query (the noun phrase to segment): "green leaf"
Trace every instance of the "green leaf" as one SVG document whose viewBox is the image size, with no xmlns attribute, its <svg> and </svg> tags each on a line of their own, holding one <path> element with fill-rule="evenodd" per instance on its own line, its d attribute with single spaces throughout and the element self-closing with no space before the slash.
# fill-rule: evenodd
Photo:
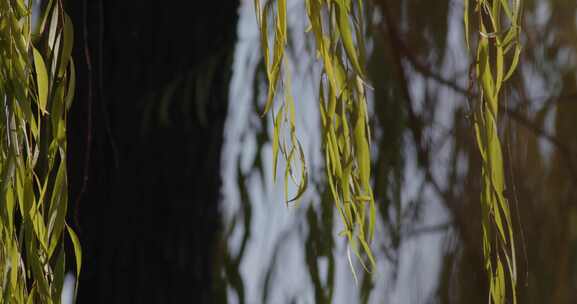
<svg viewBox="0 0 577 304">
<path fill-rule="evenodd" d="M 65 218 L 67 211 L 68 189 L 66 181 L 66 165 L 65 159 L 60 161 L 60 163 L 54 184 L 52 196 L 50 204 L 50 209 L 48 214 L 50 219 L 48 230 L 49 238 L 50 237 L 48 255 L 50 257 L 58 244 L 65 224 Z"/>
<path fill-rule="evenodd" d="M 33 48 L 34 65 L 35 67 L 37 84 L 38 94 L 38 106 L 40 110 L 41 110 L 43 114 L 47 114 L 46 110 L 48 97 L 48 78 L 47 69 L 43 58 L 39 51 L 35 48 Z"/>
<path fill-rule="evenodd" d="M 514 53 L 512 62 L 506 75 L 504 78 L 504 81 L 508 80 L 513 74 L 515 71 L 520 59 L 520 56 L 522 49 L 517 43 L 517 45 L 515 49 L 515 53 Z"/>
<path fill-rule="evenodd" d="M 74 31 L 72 22 L 68 14 L 64 14 L 63 38 L 62 43 L 63 44 L 62 48 L 62 52 L 60 57 L 61 63 L 60 61 L 59 75 L 62 76 L 65 72 L 68 66 L 71 56 L 73 46 L 74 38 Z"/>
<path fill-rule="evenodd" d="M 465 37 L 467 49 L 470 49 L 470 42 L 469 23 L 469 1 L 471 0 L 464 0 L 464 27 Z"/>
<path fill-rule="evenodd" d="M 65 262 L 65 251 L 63 245 L 59 252 L 54 269 L 54 275 L 52 287 L 52 294 L 57 295 L 61 295 L 62 293 L 66 271 Z M 60 297 L 57 296 L 56 303 L 60 303 Z"/>
<path fill-rule="evenodd" d="M 78 288 L 78 284 L 81 271 L 82 259 L 82 252 L 80 242 L 76 234 L 71 227 L 66 224 L 66 227 L 73 245 L 74 252 L 76 264 L 76 280 L 75 295 L 76 295 Z"/>
<path fill-rule="evenodd" d="M 352 65 L 360 76 L 363 77 L 364 74 L 358 60 L 357 56 L 357 52 L 354 46 L 352 34 L 350 29 L 349 20 L 349 13 L 344 6 L 338 6 L 337 10 L 338 12 L 338 25 L 341 36 L 345 50 L 350 61 Z"/>
<path fill-rule="evenodd" d="M 76 75 L 74 61 L 71 59 L 69 63 L 70 70 L 69 81 L 65 98 L 66 110 L 70 109 L 70 107 L 74 99 L 75 94 L 76 80 Z"/>
</svg>

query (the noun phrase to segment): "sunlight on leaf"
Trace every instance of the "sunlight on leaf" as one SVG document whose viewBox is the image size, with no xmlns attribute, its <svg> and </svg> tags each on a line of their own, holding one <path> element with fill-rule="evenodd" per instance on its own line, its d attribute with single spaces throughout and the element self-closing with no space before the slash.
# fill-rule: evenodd
<svg viewBox="0 0 577 304">
<path fill-rule="evenodd" d="M 370 140 L 364 78 L 364 46 L 356 48 L 355 43 L 364 41 L 358 26 L 364 25 L 363 2 L 359 0 L 354 4 L 346 0 L 334 1 L 309 0 L 305 2 L 309 25 L 306 32 L 312 32 L 316 45 L 316 52 L 323 68 L 323 74 L 319 82 L 319 104 L 322 128 L 322 135 L 328 186 L 344 227 L 343 234 L 348 240 L 350 253 L 354 254 L 367 271 L 374 269 L 376 262 L 369 244 L 374 237 L 376 210 L 370 178 L 371 157 L 370 152 Z M 284 87 L 284 99 L 277 112 L 273 114 L 273 173 L 276 178 L 277 158 L 280 151 L 286 161 L 284 186 L 285 198 L 288 202 L 298 200 L 306 190 L 308 177 L 302 145 L 296 137 L 295 107 L 290 84 L 291 78 L 288 61 L 284 55 L 287 40 L 286 1 L 266 1 L 263 9 L 260 0 L 254 0 L 257 18 L 260 31 L 263 56 L 266 64 L 269 87 L 264 109 L 264 114 L 272 109 L 279 84 Z M 297 185 L 297 193 L 290 200 L 287 192 L 289 178 Z M 269 34 L 274 28 L 273 49 L 269 49 Z M 274 3 L 277 8 L 276 16 L 270 16 Z M 295 175 L 295 166 L 300 174 L 299 179 Z M 351 24 L 357 24 L 355 31 L 351 30 Z M 367 258 L 370 266 L 366 266 L 365 260 Z M 273 26 L 269 28 L 269 17 Z M 283 134 L 287 134 L 288 140 L 284 139 Z"/>
</svg>

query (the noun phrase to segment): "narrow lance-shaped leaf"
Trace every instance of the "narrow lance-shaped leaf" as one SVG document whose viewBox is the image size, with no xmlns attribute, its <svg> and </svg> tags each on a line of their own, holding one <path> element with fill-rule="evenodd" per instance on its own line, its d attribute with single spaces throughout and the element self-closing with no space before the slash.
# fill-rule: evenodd
<svg viewBox="0 0 577 304">
<path fill-rule="evenodd" d="M 37 84 L 38 96 L 38 106 L 43 114 L 48 114 L 46 110 L 48 97 L 48 75 L 46 66 L 43 58 L 39 51 L 35 48 L 33 48 L 33 53 Z"/>
</svg>

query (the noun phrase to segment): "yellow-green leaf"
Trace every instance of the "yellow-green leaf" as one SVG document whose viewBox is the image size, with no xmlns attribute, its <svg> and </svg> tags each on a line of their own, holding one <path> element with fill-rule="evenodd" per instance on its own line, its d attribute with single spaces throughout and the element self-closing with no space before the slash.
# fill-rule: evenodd
<svg viewBox="0 0 577 304">
<path fill-rule="evenodd" d="M 39 109 L 41 110 L 43 114 L 47 114 L 46 110 L 48 97 L 48 80 L 49 82 L 48 76 L 47 69 L 43 58 L 39 51 L 35 48 L 33 48 L 34 66 L 35 66 L 36 76 L 38 95 L 38 101 L 37 99 Z"/>
</svg>

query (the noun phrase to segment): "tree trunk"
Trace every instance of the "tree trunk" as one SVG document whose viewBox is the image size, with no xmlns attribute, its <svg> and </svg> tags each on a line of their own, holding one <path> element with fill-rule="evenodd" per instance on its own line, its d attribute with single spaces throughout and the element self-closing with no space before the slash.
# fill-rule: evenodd
<svg viewBox="0 0 577 304">
<path fill-rule="evenodd" d="M 219 256 L 217 248 L 220 225 L 218 206 L 220 191 L 220 163 L 224 121 L 226 116 L 232 57 L 235 41 L 238 1 L 152 1 L 85 0 L 68 2 L 67 10 L 75 25 L 75 44 L 74 57 L 78 76 L 76 98 L 69 115 L 68 137 L 71 217 L 76 221 L 84 251 L 78 303 L 212 303 L 225 296 L 218 282 Z"/>
</svg>

